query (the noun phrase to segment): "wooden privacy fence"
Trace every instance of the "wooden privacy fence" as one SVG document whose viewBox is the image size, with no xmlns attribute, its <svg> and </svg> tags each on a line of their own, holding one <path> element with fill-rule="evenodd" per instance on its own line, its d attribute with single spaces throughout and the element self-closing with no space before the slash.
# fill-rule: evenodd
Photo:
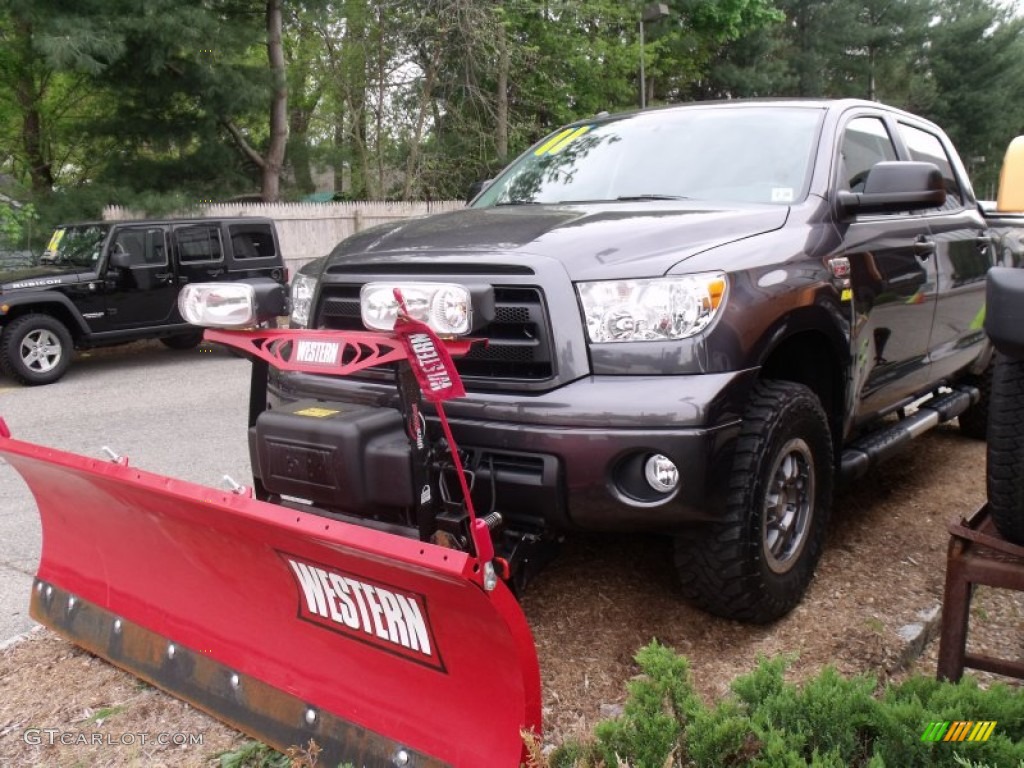
<svg viewBox="0 0 1024 768">
<path fill-rule="evenodd" d="M 427 202 L 339 202 L 317 203 L 226 203 L 201 206 L 187 212 L 174 214 L 173 218 L 245 216 L 270 218 L 275 221 L 283 255 L 292 275 L 308 261 L 327 254 L 344 238 L 369 227 L 398 220 L 456 210 L 465 207 L 465 202 L 456 200 Z M 144 214 L 118 206 L 108 206 L 103 213 L 104 220 L 125 220 L 145 218 Z"/>
</svg>

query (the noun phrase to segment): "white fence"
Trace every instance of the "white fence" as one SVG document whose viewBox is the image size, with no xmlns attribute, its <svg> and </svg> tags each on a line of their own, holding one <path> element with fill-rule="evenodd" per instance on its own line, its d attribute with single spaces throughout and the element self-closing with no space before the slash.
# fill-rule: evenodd
<svg viewBox="0 0 1024 768">
<path fill-rule="evenodd" d="M 206 205 L 176 216 L 175 218 L 246 216 L 269 218 L 275 220 L 283 256 L 292 274 L 305 263 L 328 253 L 344 238 L 369 227 L 398 220 L 460 209 L 466 205 L 463 201 L 439 201 L 435 202 L 341 202 L 315 203 L 227 203 Z M 145 218 L 142 214 L 119 206 L 107 206 L 102 214 L 105 220 L 120 220 Z"/>
</svg>

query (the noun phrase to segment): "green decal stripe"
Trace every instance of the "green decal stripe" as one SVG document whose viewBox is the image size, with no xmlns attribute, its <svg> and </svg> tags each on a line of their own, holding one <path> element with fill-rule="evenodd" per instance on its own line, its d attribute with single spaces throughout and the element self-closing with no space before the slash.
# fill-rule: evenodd
<svg viewBox="0 0 1024 768">
<path fill-rule="evenodd" d="M 922 741 L 931 742 L 940 741 L 944 735 L 949 725 L 948 721 L 944 722 L 931 722 L 926 728 L 921 738 Z"/>
</svg>

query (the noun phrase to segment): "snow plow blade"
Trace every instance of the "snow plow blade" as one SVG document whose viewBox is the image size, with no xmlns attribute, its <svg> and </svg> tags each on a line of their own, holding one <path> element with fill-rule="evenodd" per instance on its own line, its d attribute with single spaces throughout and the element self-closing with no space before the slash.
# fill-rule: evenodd
<svg viewBox="0 0 1024 768">
<path fill-rule="evenodd" d="M 525 618 L 503 582 L 492 591 L 482 589 L 478 560 L 466 553 L 257 501 L 249 496 L 209 488 L 135 469 L 123 461 L 93 459 L 14 440 L 0 419 L 0 454 L 21 474 L 34 494 L 42 521 L 44 547 L 30 605 L 33 618 L 77 644 L 280 750 L 315 742 L 321 748 L 320 765 L 351 764 L 368 768 L 400 766 L 517 766 L 525 758 L 521 731 L 540 729 L 540 685 L 536 652 Z"/>
</svg>

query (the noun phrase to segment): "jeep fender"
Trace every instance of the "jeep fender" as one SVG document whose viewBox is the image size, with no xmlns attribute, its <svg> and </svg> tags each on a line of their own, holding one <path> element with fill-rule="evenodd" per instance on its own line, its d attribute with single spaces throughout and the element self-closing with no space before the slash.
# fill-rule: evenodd
<svg viewBox="0 0 1024 768">
<path fill-rule="evenodd" d="M 65 314 L 74 321 L 74 325 L 70 330 L 74 336 L 88 336 L 91 332 L 75 305 L 67 297 L 60 293 L 51 291 L 32 292 L 24 295 L 0 295 L 0 319 L 6 320 L 13 314 L 22 314 L 13 310 L 27 307 L 31 310 L 36 310 L 59 316 Z M 60 315 L 52 310 L 57 306 L 61 307 Z"/>
</svg>

